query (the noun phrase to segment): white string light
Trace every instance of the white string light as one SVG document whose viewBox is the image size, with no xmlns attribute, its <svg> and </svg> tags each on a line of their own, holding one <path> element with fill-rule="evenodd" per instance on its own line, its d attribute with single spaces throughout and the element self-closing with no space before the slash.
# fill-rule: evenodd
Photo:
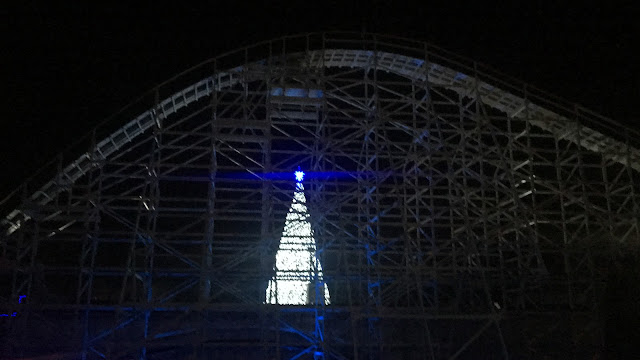
<svg viewBox="0 0 640 360">
<path fill-rule="evenodd" d="M 316 255 L 316 245 L 309 219 L 304 192 L 304 188 L 301 182 L 304 177 L 303 171 L 296 171 L 295 175 L 297 182 L 293 200 L 286 218 L 284 229 L 276 256 L 275 275 L 269 282 L 266 292 L 266 303 L 273 304 L 300 305 L 314 304 L 316 296 L 315 289 L 320 288 L 323 294 L 318 294 L 320 298 L 324 298 L 324 303 L 329 305 L 330 299 L 327 285 L 323 281 L 322 265 Z"/>
</svg>

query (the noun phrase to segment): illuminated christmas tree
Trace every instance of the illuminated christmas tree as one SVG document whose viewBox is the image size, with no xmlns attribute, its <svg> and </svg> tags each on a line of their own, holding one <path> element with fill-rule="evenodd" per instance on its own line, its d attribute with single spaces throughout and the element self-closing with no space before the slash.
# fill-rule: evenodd
<svg viewBox="0 0 640 360">
<path fill-rule="evenodd" d="M 316 300 L 316 289 L 322 289 L 317 298 L 320 299 L 324 298 L 324 303 L 329 305 L 330 301 L 328 289 L 323 278 L 322 267 L 318 258 L 316 245 L 308 214 L 302 181 L 305 174 L 301 171 L 296 171 L 296 188 L 292 203 L 287 214 L 284 229 L 276 255 L 275 274 L 269 282 L 266 292 L 266 303 L 273 304 L 300 305 L 315 304 Z"/>
</svg>

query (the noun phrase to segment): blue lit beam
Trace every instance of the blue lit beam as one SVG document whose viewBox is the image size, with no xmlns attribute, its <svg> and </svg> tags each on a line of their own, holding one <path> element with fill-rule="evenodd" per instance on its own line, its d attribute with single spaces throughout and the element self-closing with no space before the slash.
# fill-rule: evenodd
<svg viewBox="0 0 640 360">
<path fill-rule="evenodd" d="M 10 314 L 8 313 L 4 313 L 0 314 L 0 317 L 16 317 L 18 313 L 14 311 Z M 23 299 L 24 299 L 28 296 L 24 295 L 19 295 L 18 301 L 18 305 L 22 304 Z"/>
<path fill-rule="evenodd" d="M 305 349 L 300 352 L 294 356 L 289 359 L 291 360 L 295 360 L 301 357 L 306 354 L 310 353 L 311 351 L 315 350 L 315 345 L 312 345 Z"/>
<path fill-rule="evenodd" d="M 279 172 L 257 173 L 252 173 L 244 171 L 220 171 L 215 173 L 215 177 L 205 172 L 191 172 L 190 174 L 178 175 L 164 175 L 159 177 L 160 180 L 172 180 L 200 182 L 208 182 L 214 179 L 219 180 L 291 180 L 291 172 Z M 304 179 L 333 179 L 356 180 L 367 178 L 380 178 L 384 179 L 394 174 L 393 172 L 357 171 L 304 171 Z"/>
</svg>

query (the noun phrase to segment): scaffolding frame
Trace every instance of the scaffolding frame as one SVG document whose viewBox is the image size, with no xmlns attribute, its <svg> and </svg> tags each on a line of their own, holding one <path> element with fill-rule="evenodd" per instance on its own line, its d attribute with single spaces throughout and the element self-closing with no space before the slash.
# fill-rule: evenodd
<svg viewBox="0 0 640 360">
<path fill-rule="evenodd" d="M 266 41 L 213 58 L 163 83 L 97 127 L 0 203 L 3 217 L 0 242 L 6 276 L 0 283 L 2 305 L 18 315 L 0 323 L 7 335 L 1 351 L 11 357 L 51 354 L 81 359 L 248 358 L 392 358 L 439 359 L 540 357 L 558 353 L 592 356 L 603 349 L 603 329 L 598 317 L 609 268 L 621 252 L 640 243 L 640 133 L 576 105 L 567 103 L 481 65 L 422 42 L 371 34 L 313 33 Z M 307 306 L 265 305 L 264 294 L 273 270 L 275 252 L 295 186 L 291 176 L 299 165 L 310 175 L 304 186 L 317 250 L 332 297 L 330 306 L 318 301 Z"/>
</svg>

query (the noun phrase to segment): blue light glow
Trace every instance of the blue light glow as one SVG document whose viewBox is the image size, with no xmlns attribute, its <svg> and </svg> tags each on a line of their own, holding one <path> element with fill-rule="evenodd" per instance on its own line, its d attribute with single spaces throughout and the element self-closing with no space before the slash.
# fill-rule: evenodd
<svg viewBox="0 0 640 360">
<path fill-rule="evenodd" d="M 319 89 L 300 88 L 284 87 L 286 88 L 278 87 L 273 87 L 270 92 L 271 96 L 279 96 L 299 98 L 323 98 L 323 91 Z"/>
<path fill-rule="evenodd" d="M 179 176 L 166 176 L 167 179 L 174 180 L 199 181 L 206 182 L 218 180 L 234 180 L 238 179 L 247 180 L 290 180 L 292 174 L 290 170 L 287 171 L 277 172 L 253 173 L 242 171 L 235 172 L 233 171 L 220 171 L 211 174 L 204 172 L 195 172 Z M 315 179 L 322 180 L 335 179 L 345 181 L 356 181 L 359 179 L 385 178 L 385 177 L 397 175 L 392 172 L 356 171 L 301 171 L 304 175 L 304 180 Z M 421 135 L 422 139 L 430 134 L 425 133 Z M 420 141 L 416 137 L 416 142 Z"/>
<path fill-rule="evenodd" d="M 13 312 L 12 314 L 5 314 L 7 313 L 0 314 L 0 317 L 15 317 L 17 316 L 17 312 Z M 18 304 L 21 304 L 23 299 L 26 298 L 26 295 L 19 295 Z"/>
<path fill-rule="evenodd" d="M 296 170 L 294 174 L 297 182 L 302 182 L 304 178 L 305 174 L 303 171 L 299 170 L 297 172 Z"/>
</svg>

